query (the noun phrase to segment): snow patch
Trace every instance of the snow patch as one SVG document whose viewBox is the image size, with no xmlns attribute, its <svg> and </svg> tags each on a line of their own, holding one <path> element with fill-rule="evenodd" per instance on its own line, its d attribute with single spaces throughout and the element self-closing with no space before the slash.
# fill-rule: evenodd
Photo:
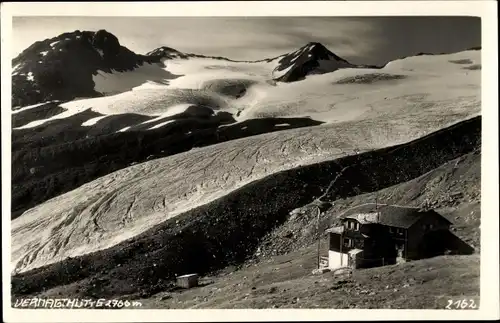
<svg viewBox="0 0 500 323">
<path fill-rule="evenodd" d="M 39 53 L 43 56 L 46 56 L 48 53 L 48 51 L 43 51 Z"/>
<path fill-rule="evenodd" d="M 83 123 L 82 122 L 82 126 L 92 126 L 96 124 L 99 120 L 103 119 L 108 116 L 106 115 L 102 116 L 100 116 L 93 118 L 92 118 L 88 120 Z"/>
<path fill-rule="evenodd" d="M 60 42 L 58 41 L 56 41 L 49 44 L 52 48 L 53 47 L 58 43 Z"/>
<path fill-rule="evenodd" d="M 241 99 L 226 102 L 237 111 L 242 111 L 240 120 L 269 115 L 283 117 L 304 117 L 327 122 L 326 125 L 282 131 L 222 143 L 132 166 L 107 175 L 36 206 L 12 221 L 12 265 L 24 271 L 62 260 L 113 246 L 185 211 L 214 200 L 250 182 L 281 170 L 340 157 L 357 149 L 356 153 L 402 143 L 422 136 L 457 121 L 479 114 L 481 109 L 480 73 L 470 73 L 466 77 L 459 65 L 446 63 L 451 59 L 470 59 L 481 64 L 481 51 L 472 51 L 448 55 L 413 57 L 392 62 L 377 72 L 411 76 L 387 85 L 382 82 L 365 85 L 354 84 L 346 85 L 334 83 L 347 77 L 373 73 L 373 69 L 353 68 L 338 69 L 331 73 L 311 76 L 300 82 L 284 83 L 273 86 L 265 82 L 276 66 L 268 63 L 235 63 L 201 59 L 168 61 L 168 71 L 183 76 L 175 80 L 175 86 L 194 86 L 190 89 L 198 89 L 204 79 L 250 77 L 259 80 Z M 66 117 L 90 108 L 102 114 L 117 114 L 129 112 L 155 116 L 157 122 L 174 122 L 160 119 L 185 110 L 187 105 L 175 108 L 167 99 L 173 83 L 154 90 L 131 90 L 117 95 L 69 102 L 60 106 L 70 111 L 61 114 Z M 237 157 L 237 166 L 230 173 L 228 179 L 222 180 L 224 165 L 228 165 Z M 252 156 L 257 148 L 261 156 L 266 156 L 266 162 L 256 162 Z M 104 231 L 95 231 L 92 222 L 98 216 Z M 115 76 L 116 87 L 124 89 L 121 78 Z M 169 202 L 160 207 L 158 202 L 165 199 Z M 110 208 L 98 208 L 105 201 Z M 124 216 L 129 216 L 130 221 L 123 224 Z M 205 171 L 205 176 L 199 176 L 199 170 Z M 192 90 L 192 95 L 199 95 L 199 91 Z M 207 163 L 207 156 L 216 161 Z M 130 126 L 119 131 L 129 130 Z"/>
<path fill-rule="evenodd" d="M 164 126 L 165 125 L 171 123 L 172 123 L 176 120 L 170 120 L 163 122 L 153 126 L 154 127 L 148 128 L 148 130 L 152 130 L 157 129 Z"/>
<path fill-rule="evenodd" d="M 34 81 L 34 77 L 32 72 L 30 71 L 27 76 L 26 78 L 27 80 L 32 82 Z"/>
<path fill-rule="evenodd" d="M 124 132 L 130 129 L 132 127 L 128 126 L 126 127 L 125 127 L 117 131 L 118 132 Z"/>
</svg>

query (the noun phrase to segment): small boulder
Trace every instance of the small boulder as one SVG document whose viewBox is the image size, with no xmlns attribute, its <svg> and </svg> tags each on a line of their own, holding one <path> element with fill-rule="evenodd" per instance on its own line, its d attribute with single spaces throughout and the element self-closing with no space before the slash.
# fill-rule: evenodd
<svg viewBox="0 0 500 323">
<path fill-rule="evenodd" d="M 161 301 L 162 301 L 172 298 L 172 296 L 168 294 L 164 294 L 166 295 L 162 295 L 159 299 Z"/>
<path fill-rule="evenodd" d="M 318 269 L 314 269 L 312 272 L 313 275 L 319 275 L 332 271 L 328 268 L 320 268 Z"/>
</svg>

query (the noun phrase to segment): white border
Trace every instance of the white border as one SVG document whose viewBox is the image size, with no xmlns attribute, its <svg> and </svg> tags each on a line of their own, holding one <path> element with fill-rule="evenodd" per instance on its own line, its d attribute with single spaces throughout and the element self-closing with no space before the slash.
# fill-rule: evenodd
<svg viewBox="0 0 500 323">
<path fill-rule="evenodd" d="M 145 322 L 174 321 L 178 322 L 227 321 L 273 321 L 350 320 L 369 319 L 374 321 L 385 320 L 431 319 L 442 320 L 499 319 L 499 261 L 498 154 L 498 72 L 497 6 L 496 1 L 301 1 L 288 2 L 280 1 L 253 2 L 240 1 L 236 2 L 188 2 L 166 3 L 157 2 L 97 3 L 1 3 L 1 45 L 2 136 L 2 228 L 6 234 L 2 234 L 2 259 L 4 267 L 10 267 L 10 195 L 11 153 L 10 149 L 11 131 L 10 107 L 11 79 L 10 75 L 11 63 L 10 50 L 12 22 L 12 16 L 205 16 L 415 16 L 422 15 L 445 16 L 478 16 L 482 18 L 482 65 L 487 68 L 482 68 L 482 172 L 481 237 L 481 309 L 476 311 L 416 310 L 213 310 L 23 310 L 10 308 L 10 270 L 3 270 L 4 322 L 69 322 L 73 321 L 100 322 Z"/>
</svg>

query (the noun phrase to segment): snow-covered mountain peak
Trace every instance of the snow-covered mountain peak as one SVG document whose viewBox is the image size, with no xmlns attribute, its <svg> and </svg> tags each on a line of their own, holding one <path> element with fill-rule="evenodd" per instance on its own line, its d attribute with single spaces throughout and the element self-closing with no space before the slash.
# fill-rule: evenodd
<svg viewBox="0 0 500 323">
<path fill-rule="evenodd" d="M 146 54 L 148 56 L 159 56 L 163 58 L 186 58 L 189 56 L 175 49 L 165 46 L 163 46 L 151 51 Z"/>
<path fill-rule="evenodd" d="M 277 66 L 273 72 L 273 79 L 277 81 L 288 82 L 293 82 L 302 79 L 311 74 L 322 74 L 335 71 L 340 68 L 355 67 L 347 61 L 338 56 L 329 50 L 323 45 L 317 42 L 310 42 L 295 51 L 283 56 L 279 61 Z"/>
</svg>

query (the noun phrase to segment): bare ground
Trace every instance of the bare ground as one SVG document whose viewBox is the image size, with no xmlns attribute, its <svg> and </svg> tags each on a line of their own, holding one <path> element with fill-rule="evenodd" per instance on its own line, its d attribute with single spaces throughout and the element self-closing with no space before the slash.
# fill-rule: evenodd
<svg viewBox="0 0 500 323">
<path fill-rule="evenodd" d="M 140 299 L 143 308 L 313 308 L 330 308 L 334 309 L 363 308 L 438 309 L 447 304 L 442 301 L 450 297 L 463 295 L 469 298 L 479 296 L 479 274 L 480 270 L 479 255 L 465 256 L 444 256 L 396 265 L 354 271 L 353 276 L 337 276 L 331 272 L 320 275 L 312 275 L 311 271 L 316 267 L 316 248 L 312 246 L 296 252 L 274 257 L 260 263 L 247 266 L 239 270 L 223 272 L 216 276 L 203 277 L 204 286 L 185 290 L 161 293 L 147 299 Z"/>
</svg>

